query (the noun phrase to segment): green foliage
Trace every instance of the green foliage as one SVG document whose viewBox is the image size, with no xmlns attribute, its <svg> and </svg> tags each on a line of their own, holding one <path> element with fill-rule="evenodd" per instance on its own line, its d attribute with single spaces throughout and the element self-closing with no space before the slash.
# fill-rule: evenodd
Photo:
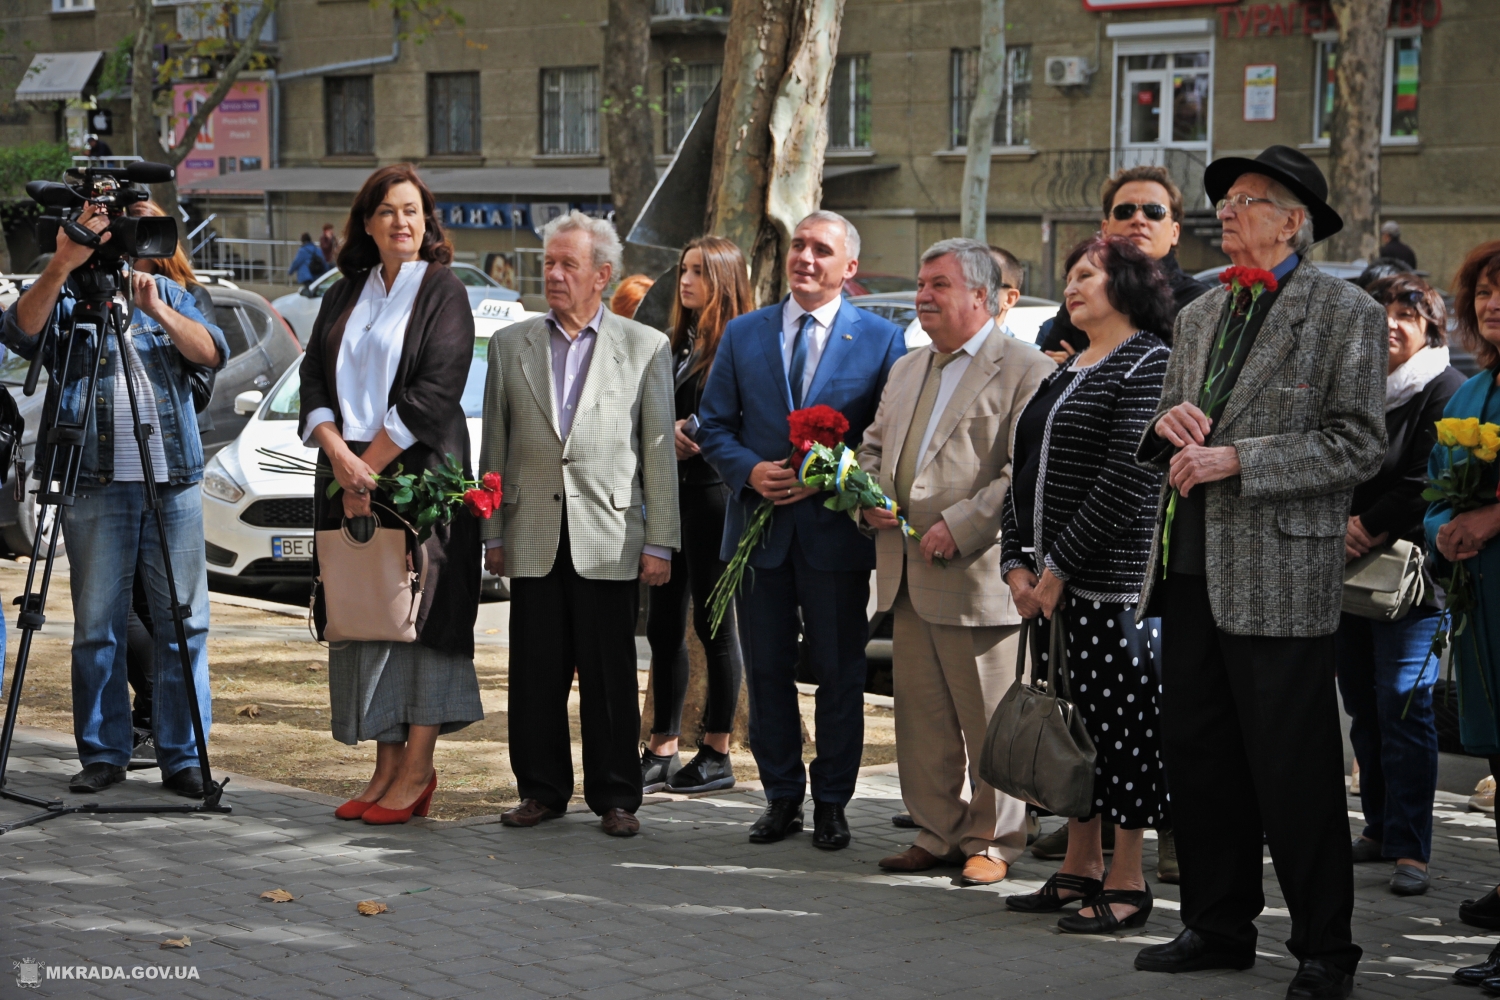
<svg viewBox="0 0 1500 1000">
<path fill-rule="evenodd" d="M 375 477 L 383 502 L 411 521 L 416 529 L 419 543 L 431 536 L 434 525 L 451 523 L 453 513 L 463 505 L 466 491 L 481 487 L 478 482 L 466 479 L 460 460 L 450 452 L 440 466 L 417 473 L 406 473 L 399 463 L 394 473 Z M 341 486 L 335 479 L 327 486 L 326 495 L 330 500 L 340 492 Z"/>
<path fill-rule="evenodd" d="M 104 61 L 98 86 L 99 93 L 125 94 L 129 86 L 134 42 L 134 38 L 128 35 L 119 39 L 113 49 L 108 52 Z"/>
<path fill-rule="evenodd" d="M 71 166 L 71 155 L 65 144 L 35 143 L 21 146 L 0 147 L 0 197 L 23 197 L 25 184 L 31 180 L 60 180 L 64 170 Z"/>
<path fill-rule="evenodd" d="M 451 26 L 470 48 L 484 49 L 488 46 L 470 39 L 465 32 L 466 18 L 445 0 L 370 0 L 371 6 L 377 8 L 387 5 L 402 23 L 398 35 L 404 41 L 413 41 L 421 45 L 440 29 Z"/>
</svg>

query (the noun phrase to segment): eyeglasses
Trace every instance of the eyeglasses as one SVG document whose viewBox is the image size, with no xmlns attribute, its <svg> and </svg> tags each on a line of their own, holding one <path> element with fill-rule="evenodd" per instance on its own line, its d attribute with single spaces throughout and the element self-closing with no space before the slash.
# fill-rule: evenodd
<svg viewBox="0 0 1500 1000">
<path fill-rule="evenodd" d="M 1256 198 L 1243 193 L 1241 193 L 1228 197 L 1219 199 L 1215 204 L 1215 214 L 1221 214 L 1232 207 L 1236 211 L 1241 211 L 1256 203 L 1274 204 L 1273 200 L 1268 198 Z"/>
<path fill-rule="evenodd" d="M 1113 206 L 1111 214 L 1115 220 L 1124 222 L 1132 219 L 1138 211 L 1142 212 L 1148 220 L 1158 222 L 1166 218 L 1169 212 L 1168 207 L 1157 203 L 1136 204 L 1130 203 L 1120 203 Z"/>
</svg>

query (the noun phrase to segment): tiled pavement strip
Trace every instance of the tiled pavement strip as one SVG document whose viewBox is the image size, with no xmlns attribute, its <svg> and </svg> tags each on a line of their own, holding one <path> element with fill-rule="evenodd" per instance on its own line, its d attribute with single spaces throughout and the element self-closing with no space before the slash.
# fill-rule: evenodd
<svg viewBox="0 0 1500 1000">
<path fill-rule="evenodd" d="M 698 997 L 1078 997 L 1281 997 L 1295 968 L 1282 943 L 1289 926 L 1269 870 L 1259 963 L 1247 973 L 1170 976 L 1134 972 L 1130 962 L 1140 944 L 1166 940 L 1177 931 L 1175 887 L 1156 885 L 1158 908 L 1144 932 L 1117 938 L 1061 935 L 1050 918 L 1007 913 L 1000 895 L 1034 889 L 1055 866 L 1026 857 L 998 890 L 955 888 L 952 868 L 906 878 L 882 875 L 874 862 L 910 841 L 888 821 L 900 808 L 898 781 L 888 766 L 864 774 L 849 812 L 855 843 L 842 853 L 817 852 L 804 834 L 771 846 L 749 846 L 744 835 L 764 800 L 753 790 L 648 803 L 641 811 L 642 835 L 625 841 L 606 837 L 582 810 L 533 830 L 510 830 L 489 819 L 378 828 L 334 820 L 326 796 L 242 778 L 229 785 L 232 816 L 70 816 L 0 836 L 0 996 L 241 998 L 446 997 Z M 1356 996 L 1478 996 L 1449 982 L 1447 973 L 1500 941 L 1456 922 L 1456 905 L 1500 876 L 1492 821 L 1440 792 L 1432 893 L 1407 901 L 1385 892 L 1386 865 L 1357 867 L 1356 940 L 1367 949 Z M 45 965 L 193 965 L 194 981 L 45 981 L 34 991 L 16 987 L 11 963 L 27 957 Z M 11 767 L 15 787 L 53 793 L 76 766 L 70 739 L 23 726 Z M 160 797 L 147 770 L 106 794 L 121 802 Z M 361 917 L 354 906 L 367 898 L 387 903 L 389 913 Z M 159 951 L 159 941 L 185 934 L 193 941 L 186 951 Z M 257 896 L 284 887 L 297 899 L 278 905 Z M 4 801 L 0 818 L 18 818 L 28 807 Z"/>
</svg>

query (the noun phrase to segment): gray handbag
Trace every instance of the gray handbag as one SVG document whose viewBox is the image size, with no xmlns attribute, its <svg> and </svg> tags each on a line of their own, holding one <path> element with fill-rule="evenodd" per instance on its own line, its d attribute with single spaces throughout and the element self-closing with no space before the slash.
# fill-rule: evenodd
<svg viewBox="0 0 1500 1000">
<path fill-rule="evenodd" d="M 1015 681 L 991 717 L 979 763 L 979 776 L 999 791 L 1060 816 L 1079 817 L 1092 813 L 1096 751 L 1077 706 L 1069 700 L 1064 626 L 1060 610 L 1052 617 L 1046 684 L 1023 682 L 1026 657 L 1033 630 L 1041 626 L 1032 619 L 1023 624 Z"/>
<path fill-rule="evenodd" d="M 1399 540 L 1373 549 L 1365 555 L 1347 563 L 1345 571 L 1342 611 L 1361 617 L 1381 621 L 1396 621 L 1404 617 L 1424 597 L 1423 550 L 1409 541 Z"/>
</svg>

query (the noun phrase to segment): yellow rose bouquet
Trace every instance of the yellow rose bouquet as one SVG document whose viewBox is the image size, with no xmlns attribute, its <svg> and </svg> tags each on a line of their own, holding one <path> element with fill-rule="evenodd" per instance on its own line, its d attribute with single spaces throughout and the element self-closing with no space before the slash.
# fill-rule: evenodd
<svg viewBox="0 0 1500 1000">
<path fill-rule="evenodd" d="M 1497 502 L 1495 492 L 1486 485 L 1486 476 L 1500 453 L 1500 425 L 1480 422 L 1476 417 L 1463 418 L 1445 418 L 1436 422 L 1438 444 L 1444 451 L 1440 474 L 1431 479 L 1422 496 L 1428 502 L 1448 502 L 1454 514 L 1461 514 Z M 1454 561 L 1448 577 L 1439 581 L 1445 590 L 1444 622 L 1434 638 L 1433 653 L 1440 657 L 1452 644 L 1469 631 L 1476 603 L 1470 570 L 1466 561 Z"/>
</svg>

